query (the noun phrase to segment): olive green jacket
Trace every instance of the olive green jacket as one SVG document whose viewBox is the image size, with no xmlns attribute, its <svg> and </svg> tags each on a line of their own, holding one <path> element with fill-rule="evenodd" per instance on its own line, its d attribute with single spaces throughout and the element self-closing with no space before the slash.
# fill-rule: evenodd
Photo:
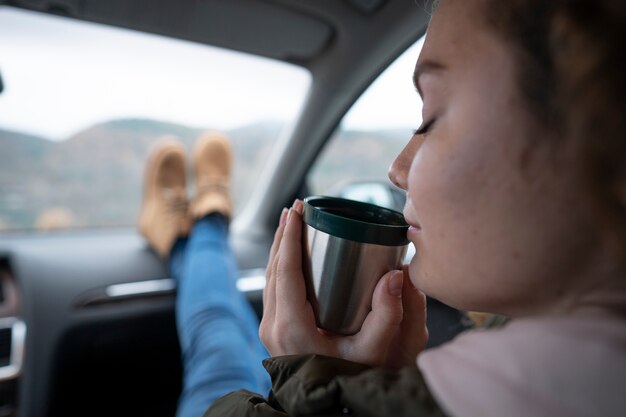
<svg viewBox="0 0 626 417">
<path fill-rule="evenodd" d="M 294 416 L 339 416 L 343 415 L 377 417 L 394 416 L 431 417 L 444 415 L 430 393 L 417 366 L 405 367 L 397 372 L 318 355 L 296 355 L 270 358 L 264 361 L 264 365 L 271 377 L 273 387 L 268 399 L 258 394 L 243 390 L 234 392 L 216 401 L 206 413 L 205 417 L 256 416 L 261 417 Z"/>
</svg>

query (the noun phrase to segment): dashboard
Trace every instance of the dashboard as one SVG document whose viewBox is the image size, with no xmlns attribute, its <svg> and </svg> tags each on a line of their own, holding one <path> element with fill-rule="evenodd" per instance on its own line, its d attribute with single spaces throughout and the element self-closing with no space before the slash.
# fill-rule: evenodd
<svg viewBox="0 0 626 417">
<path fill-rule="evenodd" d="M 0 417 L 17 416 L 27 417 L 97 415 L 135 416 L 139 415 L 174 416 L 181 387 L 182 373 L 174 310 L 176 286 L 164 265 L 148 247 L 145 241 L 132 230 L 96 231 L 0 236 Z M 238 285 L 246 294 L 260 315 L 262 307 L 263 268 L 269 248 L 264 243 L 233 238 L 233 245 L 241 266 L 241 276 Z"/>
</svg>

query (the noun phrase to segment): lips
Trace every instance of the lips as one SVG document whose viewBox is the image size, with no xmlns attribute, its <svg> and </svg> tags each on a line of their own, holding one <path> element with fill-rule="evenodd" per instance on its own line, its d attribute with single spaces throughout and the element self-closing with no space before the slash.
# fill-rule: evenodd
<svg viewBox="0 0 626 417">
<path fill-rule="evenodd" d="M 421 227 L 417 221 L 411 218 L 411 216 L 407 213 L 407 209 L 405 208 L 403 212 L 403 213 L 405 220 L 410 227 L 417 229 L 421 229 Z"/>
</svg>

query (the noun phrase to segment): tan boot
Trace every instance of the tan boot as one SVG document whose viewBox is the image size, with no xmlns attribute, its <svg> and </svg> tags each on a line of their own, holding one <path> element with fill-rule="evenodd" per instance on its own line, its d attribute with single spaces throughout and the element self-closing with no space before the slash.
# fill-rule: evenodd
<svg viewBox="0 0 626 417">
<path fill-rule="evenodd" d="M 158 142 L 152 151 L 148 161 L 144 181 L 144 196 L 138 226 L 140 231 L 157 253 L 163 258 L 167 258 L 172 247 L 178 237 L 186 236 L 189 232 L 190 226 L 186 185 L 185 151 L 183 145 L 174 139 L 167 138 Z"/>
<path fill-rule="evenodd" d="M 232 163 L 232 153 L 229 141 L 225 135 L 213 132 L 202 135 L 194 146 L 193 157 L 196 180 L 196 197 L 192 200 L 190 212 L 193 219 L 199 219 L 211 213 L 218 212 L 229 218 L 232 216 L 233 205 L 230 195 L 230 179 Z"/>
</svg>

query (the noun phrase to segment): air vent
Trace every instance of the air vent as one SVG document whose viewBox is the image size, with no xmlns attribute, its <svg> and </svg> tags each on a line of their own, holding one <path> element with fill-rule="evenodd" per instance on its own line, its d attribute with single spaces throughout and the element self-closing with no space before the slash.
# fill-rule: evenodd
<svg viewBox="0 0 626 417">
<path fill-rule="evenodd" d="M 21 370 L 24 349 L 24 345 L 26 334 L 26 326 L 24 322 L 14 317 L 0 319 L 0 381 L 10 380 L 15 378 L 20 374 Z"/>
<path fill-rule="evenodd" d="M 10 365 L 11 361 L 11 355 L 12 333 L 12 327 L 0 329 L 0 367 L 5 367 Z"/>
<path fill-rule="evenodd" d="M 8 260 L 0 257 L 0 303 L 3 303 L 5 300 L 5 294 L 4 283 L 11 275 Z"/>
</svg>

